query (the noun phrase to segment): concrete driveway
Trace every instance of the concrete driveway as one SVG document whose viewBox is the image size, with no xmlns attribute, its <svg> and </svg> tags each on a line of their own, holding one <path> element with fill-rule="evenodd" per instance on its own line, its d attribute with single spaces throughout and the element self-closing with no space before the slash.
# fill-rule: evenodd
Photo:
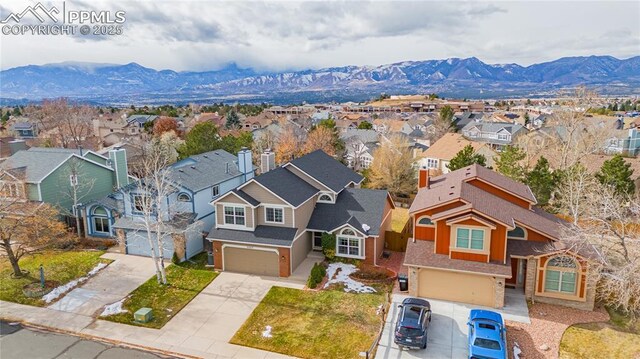
<svg viewBox="0 0 640 359">
<path fill-rule="evenodd" d="M 155 267 L 151 258 L 112 253 L 107 253 L 101 258 L 115 260 L 84 284 L 68 293 L 61 299 L 49 306 L 50 309 L 94 317 L 98 316 L 105 305 L 113 303 L 123 298 L 155 274 Z"/>
<path fill-rule="evenodd" d="M 432 308 L 432 320 L 428 332 L 428 341 L 426 350 L 400 350 L 393 340 L 393 331 L 399 310 L 398 306 L 408 295 L 393 294 L 391 309 L 387 316 L 384 330 L 376 354 L 376 359 L 399 358 L 420 358 L 455 359 L 468 357 L 467 340 L 467 321 L 470 310 L 474 308 L 482 308 L 467 304 L 432 299 L 428 299 Z M 505 320 L 509 320 L 529 323 L 528 311 L 524 295 L 518 291 L 507 289 L 505 297 L 505 308 L 498 310 L 491 308 L 483 308 L 496 311 L 501 312 Z"/>
</svg>

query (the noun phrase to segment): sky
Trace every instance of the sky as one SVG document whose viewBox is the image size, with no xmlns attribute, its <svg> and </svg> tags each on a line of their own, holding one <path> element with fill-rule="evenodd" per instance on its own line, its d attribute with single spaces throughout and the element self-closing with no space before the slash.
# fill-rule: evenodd
<svg viewBox="0 0 640 359">
<path fill-rule="evenodd" d="M 36 35 L 0 35 L 0 69 L 33 64 L 37 65 L 70 61 L 125 64 L 135 62 L 147 67 L 183 71 L 215 70 L 231 63 L 264 71 L 278 71 L 353 65 L 378 65 L 413 60 L 477 57 L 487 63 L 517 63 L 523 65 L 548 61 L 567 56 L 607 55 L 624 58 L 640 55 L 640 1 L 617 2 L 613 1 L 501 1 L 497 2 L 423 1 L 416 2 L 398 1 L 333 1 L 311 2 L 277 1 L 259 2 L 237 1 L 65 1 L 66 10 L 126 11 L 122 35 L 102 36 Z M 0 7 L 0 19 L 4 19 L 12 12 L 20 12 L 38 1 L 4 1 Z M 62 10 L 62 1 L 41 1 L 48 8 L 55 5 Z"/>
</svg>

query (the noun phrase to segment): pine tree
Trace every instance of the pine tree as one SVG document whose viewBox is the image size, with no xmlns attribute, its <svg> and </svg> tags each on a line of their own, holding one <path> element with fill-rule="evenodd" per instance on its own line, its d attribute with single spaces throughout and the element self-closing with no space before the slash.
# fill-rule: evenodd
<svg viewBox="0 0 640 359">
<path fill-rule="evenodd" d="M 548 160 L 544 156 L 540 157 L 535 166 L 531 171 L 527 173 L 525 182 L 530 188 L 537 200 L 538 205 L 543 207 L 548 205 L 552 194 L 555 190 L 558 180 L 557 175 L 553 173 L 550 169 Z"/>
<path fill-rule="evenodd" d="M 358 126 L 357 128 L 360 129 L 372 129 L 373 127 L 373 126 L 370 122 L 366 121 L 362 121 Z"/>
<path fill-rule="evenodd" d="M 632 195 L 635 191 L 635 185 L 632 177 L 634 170 L 630 168 L 631 164 L 626 162 L 622 156 L 618 154 L 609 159 L 604 162 L 599 172 L 594 176 L 604 185 L 608 185 L 613 187 L 616 194 L 621 195 Z"/>
<path fill-rule="evenodd" d="M 522 163 L 526 156 L 525 152 L 516 146 L 507 146 L 500 154 L 496 161 L 496 171 L 516 181 L 523 182 L 525 177 L 525 169 Z"/>
<path fill-rule="evenodd" d="M 239 117 L 234 109 L 232 109 L 228 112 L 226 116 L 226 120 L 225 127 L 228 129 L 232 129 L 239 128 L 240 126 L 240 122 Z"/>
<path fill-rule="evenodd" d="M 482 166 L 486 166 L 486 158 L 482 154 L 478 154 L 474 153 L 474 148 L 469 144 L 460 151 L 452 158 L 447 166 L 449 170 L 453 171 L 476 163 Z"/>
</svg>

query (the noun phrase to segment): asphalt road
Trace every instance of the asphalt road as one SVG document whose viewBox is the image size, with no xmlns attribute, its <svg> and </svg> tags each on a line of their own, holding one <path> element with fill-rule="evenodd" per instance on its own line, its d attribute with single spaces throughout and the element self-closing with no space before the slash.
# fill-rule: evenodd
<svg viewBox="0 0 640 359">
<path fill-rule="evenodd" d="M 142 359 L 165 358 L 148 352 L 120 347 L 110 344 L 78 338 L 74 336 L 45 332 L 23 327 L 19 325 L 12 325 L 0 320 L 0 359 L 51 359 L 55 358 L 76 359 L 123 359 L 127 358 Z"/>
</svg>

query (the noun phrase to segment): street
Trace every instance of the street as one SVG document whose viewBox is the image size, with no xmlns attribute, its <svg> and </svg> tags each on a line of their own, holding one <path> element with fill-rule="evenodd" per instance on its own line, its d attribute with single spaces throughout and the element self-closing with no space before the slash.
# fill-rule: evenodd
<svg viewBox="0 0 640 359">
<path fill-rule="evenodd" d="M 108 359 L 134 358 L 141 359 L 161 358 L 161 356 L 138 350 L 130 349 L 96 341 L 82 339 L 74 336 L 46 332 L 23 327 L 19 324 L 13 325 L 0 320 L 0 357 L 4 359 L 22 358 L 39 359 L 68 358 L 87 359 L 91 358 Z"/>
</svg>

